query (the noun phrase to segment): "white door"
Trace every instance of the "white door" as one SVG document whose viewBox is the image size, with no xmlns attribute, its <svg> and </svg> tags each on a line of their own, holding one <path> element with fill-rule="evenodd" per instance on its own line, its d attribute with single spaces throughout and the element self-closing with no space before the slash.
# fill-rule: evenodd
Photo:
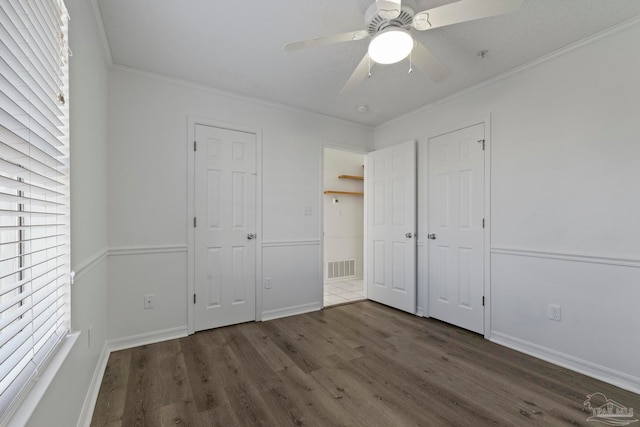
<svg viewBox="0 0 640 427">
<path fill-rule="evenodd" d="M 416 149 L 415 140 L 367 154 L 366 176 L 367 242 L 367 290 L 369 299 L 412 313 L 416 311 Z"/>
<path fill-rule="evenodd" d="M 429 229 L 428 233 L 429 253 L 428 291 L 429 299 L 429 316 L 480 333 L 484 333 L 484 309 L 483 305 L 484 279 L 484 124 L 479 124 L 429 139 Z"/>
<path fill-rule="evenodd" d="M 196 125 L 195 178 L 195 206 L 196 226 L 194 231 L 195 253 L 195 330 L 201 330 L 255 320 L 255 282 L 256 244 L 255 238 L 256 210 L 256 134 L 200 125 Z"/>
</svg>

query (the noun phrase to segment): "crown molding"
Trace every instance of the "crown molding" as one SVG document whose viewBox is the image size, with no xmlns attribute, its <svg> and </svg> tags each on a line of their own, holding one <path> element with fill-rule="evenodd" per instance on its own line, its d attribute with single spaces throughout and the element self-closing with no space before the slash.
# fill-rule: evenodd
<svg viewBox="0 0 640 427">
<path fill-rule="evenodd" d="M 98 0 L 87 0 L 88 5 L 94 22 L 96 32 L 100 41 L 102 48 L 103 56 L 107 65 L 111 68 L 114 64 L 110 47 L 104 26 L 103 22 L 103 18 L 98 4 Z"/>
<path fill-rule="evenodd" d="M 397 117 L 375 127 L 375 130 L 381 129 L 425 112 L 438 106 L 449 102 L 470 93 L 505 79 L 558 57 L 574 50 L 593 43 L 634 26 L 640 24 L 640 16 L 639 16 L 572 43 L 554 51 L 483 81 L 445 97 L 428 104 L 410 112 Z"/>
</svg>

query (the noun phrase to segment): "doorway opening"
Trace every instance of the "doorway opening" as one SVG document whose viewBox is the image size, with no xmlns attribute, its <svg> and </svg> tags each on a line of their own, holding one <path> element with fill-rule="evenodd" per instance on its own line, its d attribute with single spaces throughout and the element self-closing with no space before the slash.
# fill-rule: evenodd
<svg viewBox="0 0 640 427">
<path fill-rule="evenodd" d="M 363 278 L 364 256 L 364 154 L 331 148 L 324 148 L 323 243 L 323 280 L 324 286 L 323 307 L 366 299 L 366 289 Z"/>
</svg>

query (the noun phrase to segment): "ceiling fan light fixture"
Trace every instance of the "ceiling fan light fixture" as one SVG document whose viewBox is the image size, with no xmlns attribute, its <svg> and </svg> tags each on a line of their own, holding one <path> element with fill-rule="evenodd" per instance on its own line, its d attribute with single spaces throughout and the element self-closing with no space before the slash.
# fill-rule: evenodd
<svg viewBox="0 0 640 427">
<path fill-rule="evenodd" d="M 410 34 L 405 29 L 394 27 L 382 31 L 376 34 L 372 39 L 368 48 L 368 53 L 372 61 L 381 64 L 392 64 L 400 61 L 407 57 L 413 48 L 414 42 Z"/>
</svg>

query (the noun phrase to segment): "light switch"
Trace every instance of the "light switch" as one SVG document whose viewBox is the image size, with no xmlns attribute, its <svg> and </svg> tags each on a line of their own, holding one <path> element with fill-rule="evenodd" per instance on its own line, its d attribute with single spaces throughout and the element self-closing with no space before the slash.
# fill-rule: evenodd
<svg viewBox="0 0 640 427">
<path fill-rule="evenodd" d="M 305 216 L 309 216 L 312 215 L 312 207 L 310 206 L 305 206 L 304 209 L 304 214 Z"/>
</svg>

